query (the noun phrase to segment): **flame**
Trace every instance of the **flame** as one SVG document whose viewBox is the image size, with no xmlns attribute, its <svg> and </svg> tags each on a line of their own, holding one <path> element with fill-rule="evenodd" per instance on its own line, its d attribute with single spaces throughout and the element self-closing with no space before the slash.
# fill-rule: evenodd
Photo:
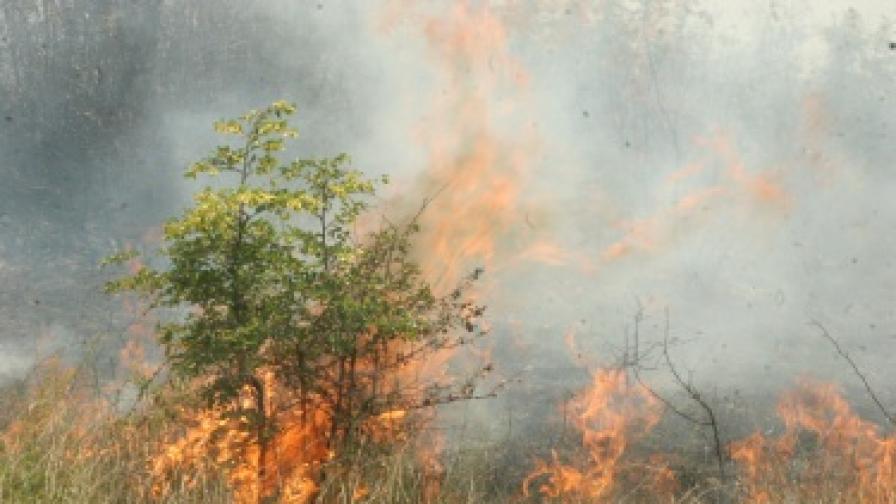
<svg viewBox="0 0 896 504">
<path fill-rule="evenodd" d="M 119 352 L 119 356 L 118 367 L 122 370 L 127 372 L 132 376 L 142 379 L 147 379 L 152 376 L 156 368 L 150 362 L 148 358 L 145 340 L 136 338 L 132 338 L 127 340 Z"/>
<path fill-rule="evenodd" d="M 277 428 L 262 445 L 252 430 L 245 412 L 253 409 L 255 395 L 248 386 L 233 404 L 211 409 L 181 410 L 182 422 L 190 427 L 170 433 L 151 461 L 151 472 L 157 484 L 153 488 L 156 498 L 170 495 L 177 485 L 194 486 L 211 471 L 223 469 L 237 503 L 251 503 L 274 496 L 282 502 L 298 503 L 311 502 L 318 496 L 323 466 L 339 455 L 331 442 L 333 421 L 332 406 L 325 398 L 335 396 L 335 391 L 325 392 L 301 400 L 295 391 L 276 382 L 271 372 L 262 373 L 268 403 L 267 419 Z M 408 410 L 413 405 L 426 405 L 425 389 L 434 384 L 445 384 L 449 379 L 446 363 L 453 353 L 448 350 L 427 355 L 426 361 L 416 356 L 415 350 L 401 341 L 381 352 L 378 363 L 368 359 L 358 360 L 357 379 L 359 386 L 376 387 L 375 398 L 390 398 L 392 408 L 368 418 L 360 428 L 364 441 L 393 445 L 410 440 L 416 426 L 431 420 L 433 412 L 426 410 Z M 428 443 L 427 448 L 417 451 L 428 480 L 422 491 L 425 501 L 435 499 L 443 471 L 438 461 L 442 447 L 441 443 Z M 353 490 L 354 498 L 361 499 L 371 490 L 361 485 Z M 362 337 L 358 344 L 370 342 Z M 265 452 L 262 466 L 262 448 Z"/>
<path fill-rule="evenodd" d="M 522 261 L 528 261 L 554 267 L 574 267 L 585 274 L 595 274 L 597 271 L 597 266 L 591 257 L 584 253 L 577 251 L 565 248 L 559 244 L 546 240 L 538 240 L 522 251 L 517 258 Z"/>
<path fill-rule="evenodd" d="M 661 419 L 662 409 L 657 400 L 643 387 L 629 383 L 625 372 L 620 369 L 598 371 L 593 374 L 591 386 L 579 394 L 568 403 L 567 408 L 573 412 L 575 426 L 580 432 L 585 453 L 580 462 L 576 464 L 563 463 L 559 454 L 554 450 L 550 461 L 538 461 L 535 468 L 524 481 L 523 490 L 526 497 L 537 481 L 545 481 L 537 486 L 539 492 L 543 497 L 558 498 L 585 498 L 600 502 L 610 501 L 621 479 L 627 477 L 628 467 L 624 458 L 632 441 L 650 432 Z M 654 458 L 649 465 L 655 472 L 656 491 L 665 491 L 675 487 L 673 474 L 658 458 Z"/>
<path fill-rule="evenodd" d="M 698 174 L 705 170 L 705 166 L 700 163 L 689 163 L 680 169 L 675 171 L 667 176 L 667 181 L 672 182 L 678 182 L 685 180 Z"/>
<path fill-rule="evenodd" d="M 802 380 L 795 389 L 782 395 L 777 409 L 784 426 L 784 432 L 776 438 L 770 438 L 758 432 L 747 438 L 730 444 L 731 458 L 740 464 L 746 503 L 767 503 L 781 501 L 782 495 L 793 495 L 801 501 L 821 501 L 825 495 L 840 494 L 840 501 L 879 503 L 893 502 L 896 496 L 896 436 L 882 434 L 878 425 L 856 416 L 835 385 Z"/>
<path fill-rule="evenodd" d="M 694 143 L 706 151 L 706 158 L 688 163 L 666 176 L 665 183 L 687 191 L 671 203 L 645 216 L 618 220 L 614 226 L 620 230 L 620 237 L 605 247 L 600 256 L 604 265 L 637 254 L 653 254 L 664 250 L 698 228 L 699 219 L 715 214 L 717 210 L 727 207 L 746 210 L 753 216 L 758 209 L 766 216 L 786 216 L 793 204 L 793 197 L 778 180 L 781 176 L 780 171 L 748 169 L 735 143 L 728 134 L 722 131 L 715 131 L 711 135 L 695 137 Z M 701 185 L 697 177 L 708 170 L 710 166 L 718 166 L 721 180 L 710 185 Z"/>
<path fill-rule="evenodd" d="M 747 169 L 741 155 L 738 151 L 734 142 L 729 135 L 721 131 L 717 131 L 710 138 L 698 138 L 697 142 L 715 152 L 727 167 L 727 173 L 733 192 L 746 195 L 755 206 L 785 213 L 789 210 L 792 202 L 792 197 L 775 178 L 777 174 L 772 171 L 755 172 Z"/>
<path fill-rule="evenodd" d="M 389 2 L 383 13 L 383 26 L 389 31 L 404 20 L 410 20 L 425 38 L 431 61 L 437 70 L 439 91 L 427 107 L 426 119 L 415 132 L 416 141 L 423 145 L 428 159 L 418 194 L 438 195 L 422 216 L 421 249 L 427 253 L 420 261 L 437 291 L 452 287 L 473 265 L 491 267 L 518 253 L 515 243 L 525 225 L 526 204 L 523 193 L 540 143 L 528 94 L 529 74 L 508 49 L 508 29 L 499 13 L 488 5 L 470 1 L 453 2 L 447 9 L 436 9 L 424 2 L 403 0 Z M 513 128 L 502 128 L 501 123 L 514 122 Z"/>
<path fill-rule="evenodd" d="M 417 461 L 423 472 L 423 482 L 421 494 L 421 502 L 426 504 L 437 502 L 441 492 L 442 484 L 446 471 L 446 469 L 441 461 L 441 456 L 445 448 L 445 436 L 440 432 L 435 432 L 430 439 L 426 443 L 421 445 L 416 449 L 415 454 Z"/>
<path fill-rule="evenodd" d="M 65 363 L 58 357 L 51 357 L 37 364 L 32 372 L 20 401 L 6 405 L 12 414 L 8 422 L 0 432 L 0 450 L 6 454 L 22 454 L 35 448 L 36 443 L 42 455 L 48 458 L 61 455 L 61 463 L 76 465 L 87 463 L 121 449 L 103 436 L 109 419 L 114 415 L 114 407 L 110 402 L 85 383 L 83 375 L 75 368 Z"/>
<path fill-rule="evenodd" d="M 182 422 L 189 426 L 185 431 L 173 433 L 160 447 L 157 454 L 149 463 L 155 483 L 152 489 L 157 497 L 168 495 L 176 484 L 193 486 L 210 471 L 223 468 L 234 494 L 234 501 L 238 503 L 255 503 L 262 497 L 277 495 L 284 502 L 311 502 L 317 491 L 320 465 L 334 455 L 327 446 L 329 421 L 323 407 L 315 407 L 309 415 L 299 404 L 279 411 L 267 412 L 278 428 L 264 447 L 268 452 L 261 468 L 261 447 L 249 429 L 245 415 L 232 414 L 238 411 L 233 406 L 201 410 L 181 409 Z M 287 400 L 281 389 L 267 373 L 264 387 L 273 404 Z M 246 407 L 251 401 L 251 391 L 247 388 L 237 402 Z"/>
</svg>

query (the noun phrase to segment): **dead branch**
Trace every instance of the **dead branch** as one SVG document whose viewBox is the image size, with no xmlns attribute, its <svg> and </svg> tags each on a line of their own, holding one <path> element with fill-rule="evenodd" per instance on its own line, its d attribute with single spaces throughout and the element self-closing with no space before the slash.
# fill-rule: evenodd
<svg viewBox="0 0 896 504">
<path fill-rule="evenodd" d="M 827 330 L 821 323 L 816 320 L 812 320 L 809 324 L 818 328 L 821 332 L 821 336 L 828 341 L 829 341 L 836 351 L 851 367 L 854 373 L 861 381 L 867 393 L 890 424 L 896 427 L 896 417 L 888 411 L 871 386 L 865 374 L 863 373 L 855 362 L 839 343 Z"/>
<path fill-rule="evenodd" d="M 665 361 L 673 377 L 679 386 L 688 394 L 690 398 L 701 407 L 706 416 L 706 420 L 703 425 L 708 425 L 712 431 L 715 451 L 718 467 L 720 481 L 725 482 L 724 460 L 724 456 L 717 418 L 713 409 L 706 401 L 692 383 L 683 379 L 674 364 L 670 356 L 668 343 L 669 337 L 669 314 L 668 307 L 665 311 L 665 318 L 663 348 L 663 353 Z"/>
<path fill-rule="evenodd" d="M 640 323 L 643 318 L 642 310 L 640 306 L 635 317 L 634 340 L 634 358 L 630 360 L 626 357 L 625 367 L 630 367 L 637 382 L 655 398 L 676 415 L 688 422 L 702 428 L 710 429 L 712 436 L 719 479 L 721 484 L 718 490 L 717 501 L 721 502 L 723 497 L 721 488 L 726 480 L 725 465 L 725 457 L 718 420 L 713 408 L 703 397 L 694 385 L 683 377 L 674 363 L 669 350 L 669 336 L 670 328 L 668 307 L 665 311 L 665 320 L 662 344 L 659 348 L 665 365 L 676 383 L 703 412 L 704 419 L 687 412 L 662 395 L 642 379 L 640 371 L 642 370 L 641 360 L 649 356 L 658 347 L 650 346 L 645 353 L 639 349 L 640 329 Z"/>
<path fill-rule="evenodd" d="M 648 356 L 654 348 L 648 348 L 648 350 L 642 354 L 639 349 L 640 329 L 640 323 L 643 319 L 643 312 L 640 307 L 635 317 L 633 360 L 629 361 L 626 355 L 624 365 L 633 371 L 633 375 L 638 383 L 642 387 L 669 410 L 686 421 L 693 424 L 703 427 L 708 426 L 706 422 L 691 415 L 677 407 L 669 400 L 658 392 L 642 379 L 641 372 L 643 368 L 641 364 L 642 359 Z"/>
</svg>

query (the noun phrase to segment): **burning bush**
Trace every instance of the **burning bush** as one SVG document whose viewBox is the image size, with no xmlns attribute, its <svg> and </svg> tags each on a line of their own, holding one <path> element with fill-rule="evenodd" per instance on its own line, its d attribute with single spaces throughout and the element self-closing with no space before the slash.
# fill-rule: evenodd
<svg viewBox="0 0 896 504">
<path fill-rule="evenodd" d="M 281 163 L 277 155 L 286 149 L 285 141 L 298 135 L 286 122 L 296 107 L 278 101 L 266 109 L 215 124 L 218 132 L 238 136 L 238 144 L 218 147 L 209 157 L 192 165 L 185 174 L 190 178 L 205 175 L 231 177 L 220 188 L 207 187 L 195 195 L 195 204 L 180 217 L 166 222 L 158 267 L 141 265 L 134 273 L 110 283 L 109 291 L 135 291 L 157 308 L 168 309 L 167 321 L 158 327 L 172 375 L 185 381 L 207 399 L 207 406 L 185 416 L 194 427 L 175 440 L 154 464 L 157 473 L 213 453 L 210 460 L 233 466 L 229 472 L 239 500 L 248 502 L 276 496 L 302 502 L 314 494 L 321 465 L 354 443 L 394 439 L 393 429 L 412 420 L 411 411 L 473 396 L 474 388 L 469 382 L 456 391 L 439 372 L 449 351 L 484 334 L 478 323 L 484 309 L 470 301 L 465 292 L 479 271 L 445 296 L 434 295 L 409 254 L 418 216 L 401 225 L 384 218 L 380 229 L 364 234 L 357 232 L 358 218 L 366 210 L 377 183 L 350 167 L 348 156 Z M 135 254 L 127 252 L 111 258 L 111 262 L 130 260 Z"/>
</svg>

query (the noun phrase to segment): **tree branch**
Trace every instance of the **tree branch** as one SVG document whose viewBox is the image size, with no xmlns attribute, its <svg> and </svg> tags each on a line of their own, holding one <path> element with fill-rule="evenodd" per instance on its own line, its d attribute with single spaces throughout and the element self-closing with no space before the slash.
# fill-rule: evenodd
<svg viewBox="0 0 896 504">
<path fill-rule="evenodd" d="M 702 408 L 706 415 L 707 419 L 702 425 L 708 425 L 711 429 L 713 437 L 715 453 L 717 460 L 720 481 L 725 482 L 724 457 L 719 429 L 718 422 L 713 409 L 706 401 L 695 387 L 691 383 L 684 380 L 672 361 L 669 351 L 668 345 L 669 335 L 669 312 L 667 307 L 665 313 L 664 337 L 663 342 L 663 353 L 665 361 L 673 377 L 680 387 L 688 394 L 690 398 Z"/>
<path fill-rule="evenodd" d="M 836 351 L 851 367 L 854 373 L 861 381 L 866 391 L 881 412 L 890 424 L 896 426 L 896 418 L 888 411 L 871 386 L 865 375 L 847 352 L 843 349 L 839 343 L 827 330 L 821 323 L 816 320 L 812 320 L 809 324 L 818 328 L 821 332 L 821 336 L 828 341 L 829 341 Z"/>
</svg>

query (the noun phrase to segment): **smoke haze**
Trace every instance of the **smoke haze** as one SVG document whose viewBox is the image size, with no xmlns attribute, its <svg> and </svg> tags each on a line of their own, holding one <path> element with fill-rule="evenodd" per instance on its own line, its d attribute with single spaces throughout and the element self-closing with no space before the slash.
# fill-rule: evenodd
<svg viewBox="0 0 896 504">
<path fill-rule="evenodd" d="M 804 373 L 849 380 L 846 370 L 807 322 L 816 319 L 832 329 L 879 384 L 892 379 L 887 360 L 896 343 L 896 313 L 890 305 L 896 282 L 892 161 L 896 79 L 894 12 L 889 2 L 692 2 L 458 1 L 296 2 L 67 0 L 63 1 L 7 0 L 0 5 L 0 84 L 7 99 L 0 106 L 0 375 L 20 373 L 40 351 L 69 346 L 96 332 L 115 332 L 117 305 L 103 297 L 96 260 L 128 242 L 140 243 L 160 220 L 179 211 L 195 188 L 180 178 L 181 168 L 216 145 L 210 122 L 283 98 L 298 103 L 301 156 L 351 153 L 355 165 L 371 174 L 390 173 L 395 182 L 381 197 L 383 211 L 399 213 L 438 193 L 424 217 L 419 256 L 436 285 L 448 285 L 474 266 L 486 266 L 487 279 L 482 287 L 494 330 L 492 356 L 503 374 L 574 365 L 580 360 L 613 363 L 639 309 L 644 311 L 644 340 L 661 338 L 664 312 L 669 310 L 675 357 L 700 382 L 726 387 L 772 385 Z"/>
</svg>

